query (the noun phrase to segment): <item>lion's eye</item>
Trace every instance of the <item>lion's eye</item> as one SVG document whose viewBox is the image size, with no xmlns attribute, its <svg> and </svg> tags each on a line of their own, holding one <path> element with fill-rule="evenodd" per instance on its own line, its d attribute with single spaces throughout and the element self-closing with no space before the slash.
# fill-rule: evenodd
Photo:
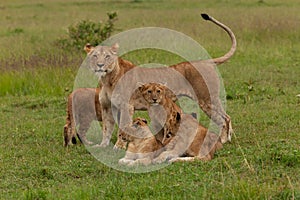
<svg viewBox="0 0 300 200">
<path fill-rule="evenodd" d="M 95 58 L 97 58 L 97 55 L 95 54 L 91 55 Z"/>
<path fill-rule="evenodd" d="M 158 90 L 157 89 L 157 93 L 160 93 L 162 91 Z"/>
<path fill-rule="evenodd" d="M 150 94 L 153 92 L 150 90 L 146 91 Z"/>
<path fill-rule="evenodd" d="M 105 59 L 109 59 L 110 57 L 110 55 L 106 55 L 105 58 Z"/>
</svg>

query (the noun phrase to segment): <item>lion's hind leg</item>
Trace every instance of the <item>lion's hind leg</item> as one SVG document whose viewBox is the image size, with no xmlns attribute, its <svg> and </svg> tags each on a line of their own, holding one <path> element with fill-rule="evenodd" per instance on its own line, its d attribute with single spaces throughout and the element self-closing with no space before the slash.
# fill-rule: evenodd
<svg viewBox="0 0 300 200">
<path fill-rule="evenodd" d="M 70 128 L 68 124 L 67 123 L 64 127 L 64 146 L 66 147 L 71 144 L 71 138 L 72 140 L 70 133 L 69 135 L 70 129 Z"/>
<path fill-rule="evenodd" d="M 72 144 L 76 144 L 77 143 L 76 138 L 75 122 L 73 118 L 72 107 L 72 96 L 70 95 L 68 99 L 67 110 L 67 114 L 66 123 L 64 127 L 64 145 L 65 147 Z"/>
<path fill-rule="evenodd" d="M 225 112 L 222 105 L 220 101 L 219 100 L 213 104 L 209 105 L 201 105 L 202 110 L 206 113 L 208 117 L 210 117 L 213 121 L 220 129 L 220 133 L 219 135 L 221 139 L 222 144 L 223 144 L 229 141 L 230 143 L 233 131 L 232 127 L 231 120 L 230 116 Z"/>
<path fill-rule="evenodd" d="M 223 144 L 227 142 L 227 141 L 231 142 L 233 131 L 232 127 L 231 120 L 230 116 L 225 113 L 225 114 L 220 115 L 222 116 L 222 120 L 223 120 L 220 132 L 220 137 L 222 145 Z"/>
</svg>

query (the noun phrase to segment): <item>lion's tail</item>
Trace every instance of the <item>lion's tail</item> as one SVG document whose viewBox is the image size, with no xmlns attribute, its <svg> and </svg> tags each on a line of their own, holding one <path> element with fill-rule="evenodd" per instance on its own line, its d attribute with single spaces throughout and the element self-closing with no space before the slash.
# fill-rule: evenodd
<svg viewBox="0 0 300 200">
<path fill-rule="evenodd" d="M 216 58 L 213 58 L 212 61 L 218 65 L 223 63 L 230 59 L 233 55 L 235 53 L 237 44 L 235 36 L 231 29 L 225 25 L 221 23 L 212 17 L 206 14 L 201 14 L 201 15 L 203 19 L 211 21 L 225 30 L 229 35 L 231 39 L 232 43 L 231 49 L 224 55 L 220 57 Z"/>
</svg>

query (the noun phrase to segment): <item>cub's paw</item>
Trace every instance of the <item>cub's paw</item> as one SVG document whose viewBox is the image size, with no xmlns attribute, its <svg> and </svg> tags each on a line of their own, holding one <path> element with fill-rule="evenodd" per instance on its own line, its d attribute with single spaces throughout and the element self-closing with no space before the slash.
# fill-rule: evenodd
<svg viewBox="0 0 300 200">
<path fill-rule="evenodd" d="M 174 156 L 171 155 L 165 152 L 164 152 L 157 157 L 158 158 L 153 159 L 152 163 L 155 164 L 160 164 L 167 161 L 171 160 Z"/>
<path fill-rule="evenodd" d="M 131 160 L 125 158 L 120 159 L 118 162 L 120 165 L 133 165 L 131 164 L 135 161 Z"/>
</svg>

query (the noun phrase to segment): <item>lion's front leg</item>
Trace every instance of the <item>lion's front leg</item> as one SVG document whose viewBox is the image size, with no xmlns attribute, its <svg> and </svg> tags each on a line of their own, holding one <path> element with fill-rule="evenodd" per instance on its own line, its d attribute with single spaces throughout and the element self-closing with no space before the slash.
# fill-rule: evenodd
<svg viewBox="0 0 300 200">
<path fill-rule="evenodd" d="M 131 126 L 132 124 L 132 118 L 134 114 L 134 106 L 130 104 L 124 104 L 120 106 L 120 112 L 119 123 L 118 125 L 120 130 L 121 130 L 130 135 L 134 134 L 134 128 L 133 130 Z"/>
<path fill-rule="evenodd" d="M 102 141 L 100 145 L 100 147 L 107 147 L 109 144 L 114 128 L 115 122 L 112 113 L 112 109 L 110 108 L 103 108 L 102 118 L 103 120 L 103 132 Z"/>
<path fill-rule="evenodd" d="M 129 165 L 135 161 L 127 158 L 122 158 L 117 162 L 121 165 Z"/>
<path fill-rule="evenodd" d="M 178 158 L 179 156 L 176 152 L 172 151 L 165 151 L 163 152 L 159 155 L 159 156 L 154 159 L 153 159 L 152 163 L 155 164 L 159 164 L 164 162 L 169 161 L 173 159 Z"/>
<path fill-rule="evenodd" d="M 145 158 L 137 159 L 129 163 L 128 162 L 128 166 L 135 166 L 140 165 L 147 166 L 151 164 L 152 162 L 152 160 L 148 157 Z"/>
</svg>

